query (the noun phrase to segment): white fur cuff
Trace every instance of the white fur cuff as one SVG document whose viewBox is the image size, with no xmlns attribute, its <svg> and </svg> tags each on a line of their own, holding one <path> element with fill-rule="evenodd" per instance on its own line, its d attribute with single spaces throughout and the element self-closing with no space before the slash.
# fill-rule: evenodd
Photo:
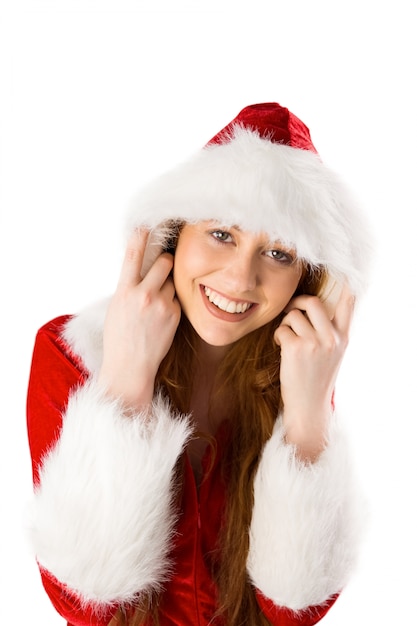
<svg viewBox="0 0 417 626">
<path fill-rule="evenodd" d="M 265 446 L 254 483 L 255 501 L 250 531 L 250 548 L 247 565 L 249 574 L 254 585 L 277 605 L 287 607 L 295 611 L 323 603 L 345 586 L 356 557 L 361 526 L 360 501 L 353 484 L 346 443 L 337 425 L 332 426 L 328 446 L 316 463 L 307 466 L 296 458 L 294 446 L 286 445 L 283 440 L 283 428 L 278 420 L 271 438 Z"/>
<path fill-rule="evenodd" d="M 166 402 L 161 397 L 155 400 L 151 419 L 138 415 L 132 418 L 125 417 L 119 402 L 112 402 L 105 398 L 94 382 L 89 382 L 70 397 L 59 442 L 46 457 L 40 475 L 40 485 L 36 491 L 32 512 L 31 535 L 38 561 L 47 570 L 79 596 L 82 603 L 92 602 L 102 604 L 132 600 L 140 592 L 146 592 L 159 587 L 169 574 L 168 554 L 175 518 L 172 508 L 172 479 L 173 469 L 190 433 L 188 420 L 172 417 Z"/>
</svg>

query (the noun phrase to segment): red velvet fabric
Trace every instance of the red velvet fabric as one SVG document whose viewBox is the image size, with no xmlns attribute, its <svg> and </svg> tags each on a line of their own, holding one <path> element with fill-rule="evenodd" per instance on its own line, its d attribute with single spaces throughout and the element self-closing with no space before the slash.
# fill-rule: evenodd
<svg viewBox="0 0 417 626">
<path fill-rule="evenodd" d="M 198 493 L 188 456 L 184 455 L 184 483 L 178 501 L 180 513 L 172 554 L 175 570 L 172 580 L 167 584 L 161 599 L 160 616 L 160 626 L 226 626 L 222 619 L 212 620 L 216 609 L 216 589 L 210 572 L 216 567 L 217 552 L 216 545 L 225 506 L 225 487 L 220 470 L 219 460 L 228 440 L 227 424 L 223 424 L 217 434 L 217 452 L 210 470 L 211 460 L 207 451 L 203 461 L 207 476 Z M 58 438 L 62 424 L 61 415 L 65 408 L 70 389 L 86 380 L 86 374 L 76 356 L 72 355 L 60 337 L 60 330 L 68 317 L 61 317 L 47 324 L 38 332 L 34 352 L 28 392 L 27 417 L 29 444 L 32 457 L 34 482 L 39 480 L 38 469 L 43 456 Z M 99 614 L 94 606 L 81 607 L 79 598 L 47 572 L 41 569 L 42 582 L 56 610 L 72 626 L 107 626 L 117 607 L 110 606 Z M 273 626 L 313 626 L 324 616 L 336 598 L 331 599 L 326 606 L 315 607 L 297 614 L 285 608 L 276 606 L 257 591 L 258 604 Z"/>
<path fill-rule="evenodd" d="M 228 141 L 233 128 L 236 125 L 258 131 L 261 137 L 265 137 L 274 143 L 278 143 L 301 149 L 307 150 L 318 153 L 312 142 L 309 129 L 303 122 L 286 108 L 276 103 L 261 103 L 247 106 L 225 127 L 208 142 L 208 146 L 213 143 L 218 144 L 223 143 Z"/>
</svg>

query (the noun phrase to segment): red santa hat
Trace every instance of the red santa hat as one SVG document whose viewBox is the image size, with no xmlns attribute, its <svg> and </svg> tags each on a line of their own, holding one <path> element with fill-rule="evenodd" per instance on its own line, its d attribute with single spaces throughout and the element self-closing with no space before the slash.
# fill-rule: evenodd
<svg viewBox="0 0 417 626">
<path fill-rule="evenodd" d="M 332 280 L 340 284 L 347 282 L 355 295 L 360 295 L 366 283 L 370 246 L 368 229 L 354 199 L 338 176 L 322 163 L 312 142 L 308 127 L 290 111 L 276 103 L 265 103 L 247 106 L 224 128 L 190 159 L 160 177 L 140 192 L 133 200 L 128 219 L 128 228 L 147 227 L 153 231 L 147 257 L 148 266 L 160 249 L 154 243 L 163 245 L 171 232 L 165 227 L 172 219 L 193 223 L 204 220 L 217 220 L 223 227 L 235 225 L 254 232 L 268 232 L 272 241 L 279 240 L 284 244 L 295 248 L 299 257 L 313 266 L 324 266 Z"/>
<path fill-rule="evenodd" d="M 207 144 L 221 144 L 233 139 L 234 127 L 239 126 L 257 131 L 261 137 L 265 138 L 274 143 L 282 144 L 297 148 L 308 150 L 318 153 L 312 142 L 309 129 L 304 123 L 286 108 L 276 103 L 263 103 L 248 106 L 243 109 L 231 122 L 211 139 Z"/>
</svg>

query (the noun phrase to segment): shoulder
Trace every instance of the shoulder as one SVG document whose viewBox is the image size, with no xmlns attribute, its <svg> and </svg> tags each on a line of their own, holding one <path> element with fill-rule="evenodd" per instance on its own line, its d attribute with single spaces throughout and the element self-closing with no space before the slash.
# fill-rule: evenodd
<svg viewBox="0 0 417 626">
<path fill-rule="evenodd" d="M 92 374 L 97 374 L 101 365 L 103 349 L 103 333 L 104 323 L 109 301 L 109 297 L 95 303 L 84 309 L 79 313 L 68 318 L 63 325 L 61 329 L 60 336 L 72 354 L 76 356 L 80 360 L 87 371 Z"/>
<path fill-rule="evenodd" d="M 70 361 L 88 374 L 94 374 L 98 372 L 102 358 L 103 334 L 104 321 L 109 299 L 105 299 L 91 305 L 76 314 L 58 316 L 45 324 L 38 330 L 36 339 L 35 354 L 42 353 L 46 358 L 53 353 L 61 353 L 64 358 Z"/>
</svg>

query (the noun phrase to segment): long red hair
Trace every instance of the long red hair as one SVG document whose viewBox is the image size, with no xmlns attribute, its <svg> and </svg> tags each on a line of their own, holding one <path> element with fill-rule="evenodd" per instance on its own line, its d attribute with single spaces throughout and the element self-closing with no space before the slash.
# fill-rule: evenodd
<svg viewBox="0 0 417 626">
<path fill-rule="evenodd" d="M 256 600 L 254 588 L 248 578 L 246 567 L 249 545 L 249 534 L 253 505 L 253 483 L 263 447 L 270 436 L 281 407 L 280 385 L 279 381 L 280 351 L 273 338 L 273 334 L 280 321 L 279 317 L 244 337 L 231 346 L 219 368 L 215 394 L 234 398 L 230 413 L 233 434 L 229 448 L 222 462 L 228 485 L 226 520 L 219 541 L 219 568 L 213 574 L 218 590 L 218 616 L 221 622 L 229 626 L 270 626 L 268 620 L 261 614 Z M 170 349 L 160 366 L 157 378 L 157 385 L 164 389 L 172 404 L 179 411 L 186 414 L 189 410 L 193 383 L 193 376 L 196 353 L 196 335 L 188 320 L 183 316 Z M 121 607 L 111 624 L 128 626 L 139 626 L 146 623 L 158 626 L 158 597 L 147 597 L 135 610 L 126 611 Z M 315 295 L 320 294 L 325 284 L 327 276 L 324 270 L 305 266 L 296 292 Z"/>
</svg>

